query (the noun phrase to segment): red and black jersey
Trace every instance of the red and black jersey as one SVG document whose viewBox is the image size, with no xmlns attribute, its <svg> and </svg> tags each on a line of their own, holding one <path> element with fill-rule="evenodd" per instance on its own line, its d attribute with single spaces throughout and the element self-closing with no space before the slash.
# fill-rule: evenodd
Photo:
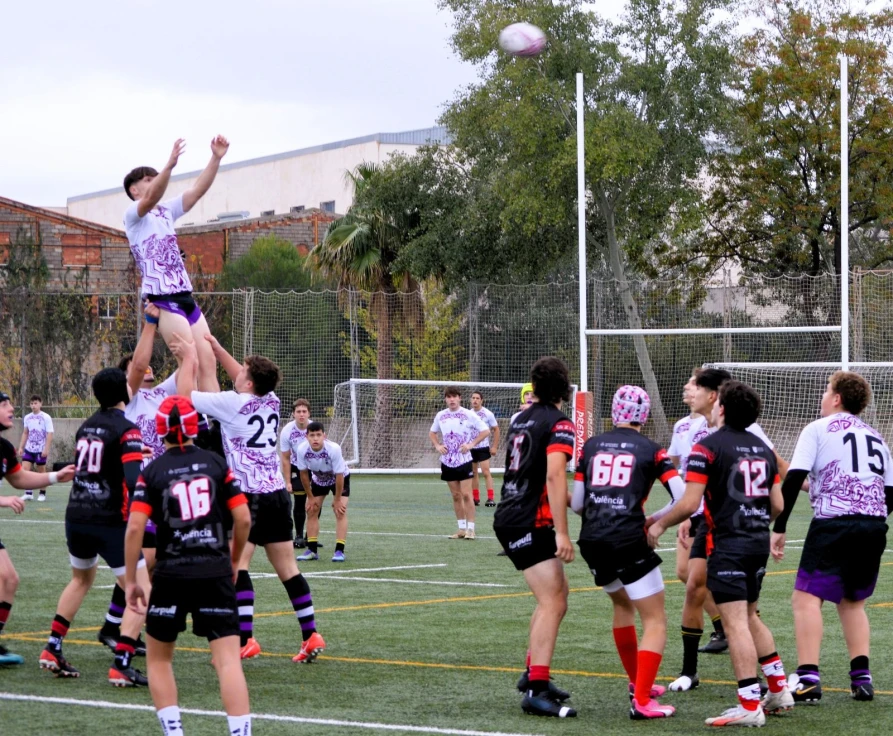
<svg viewBox="0 0 893 736">
<path fill-rule="evenodd" d="M 573 457 L 574 425 L 566 415 L 554 406 L 534 403 L 531 407 L 518 414 L 511 423 L 508 431 L 507 452 L 504 477 L 500 500 L 494 516 L 494 527 L 544 527 L 554 525 L 546 489 L 547 455 L 556 452 L 563 453 L 569 461 Z"/>
<path fill-rule="evenodd" d="M 738 431 L 726 426 L 694 445 L 688 460 L 686 481 L 706 484 L 705 499 L 705 515 L 708 526 L 708 554 L 714 546 L 725 552 L 748 554 L 763 554 L 769 551 L 771 506 L 770 490 L 779 480 L 778 468 L 774 452 L 757 436 L 747 431 Z"/>
<path fill-rule="evenodd" d="M 9 441 L 4 438 L 0 438 L 0 481 L 8 474 L 17 472 L 21 467 L 13 445 Z"/>
<path fill-rule="evenodd" d="M 678 474 L 666 450 L 634 429 L 616 428 L 611 431 L 591 438 L 585 444 L 574 480 L 584 482 L 585 490 L 580 540 L 616 543 L 620 545 L 642 540 L 645 534 L 645 504 L 655 480 L 665 483 Z"/>
<path fill-rule="evenodd" d="M 226 462 L 214 453 L 189 444 L 182 448 L 172 447 L 146 467 L 137 483 L 131 509 L 147 514 L 156 525 L 156 564 L 153 575 L 157 577 L 198 579 L 233 575 L 227 531 L 232 528 L 232 508 L 248 503 Z"/>
<path fill-rule="evenodd" d="M 125 463 L 136 463 L 137 470 L 142 460 L 142 438 L 139 428 L 125 417 L 122 411 L 112 408 L 97 411 L 81 425 L 76 434 L 76 471 L 66 511 L 66 520 L 71 522 L 102 525 L 125 526 L 128 517 L 129 495 L 125 480 Z"/>
</svg>

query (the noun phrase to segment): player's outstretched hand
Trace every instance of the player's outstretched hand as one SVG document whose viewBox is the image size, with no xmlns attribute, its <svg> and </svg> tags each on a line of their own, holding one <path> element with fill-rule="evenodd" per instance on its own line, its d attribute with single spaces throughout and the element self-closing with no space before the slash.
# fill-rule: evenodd
<svg viewBox="0 0 893 736">
<path fill-rule="evenodd" d="M 691 547 L 692 541 L 690 537 L 691 519 L 689 518 L 679 524 L 677 531 L 677 540 L 682 547 L 682 548 L 687 550 Z"/>
<path fill-rule="evenodd" d="M 174 169 L 178 162 L 179 157 L 183 154 L 186 144 L 184 139 L 177 139 L 174 145 L 166 167 L 171 170 Z"/>
<path fill-rule="evenodd" d="M 73 479 L 76 471 L 76 467 L 72 464 L 65 467 L 61 470 L 57 472 L 57 482 L 67 482 Z"/>
<path fill-rule="evenodd" d="M 205 334 L 203 338 L 211 344 L 212 349 L 216 355 L 218 351 L 221 347 L 218 340 L 214 335 L 210 334 Z"/>
<path fill-rule="evenodd" d="M 660 537 L 664 532 L 665 530 L 660 521 L 659 521 L 652 524 L 647 531 L 647 537 L 649 545 L 655 550 L 658 546 Z"/>
<path fill-rule="evenodd" d="M 567 563 L 574 561 L 574 547 L 567 533 L 558 533 L 556 536 L 556 557 Z"/>
<path fill-rule="evenodd" d="M 0 499 L 0 506 L 10 508 L 18 515 L 24 512 L 25 505 L 21 498 L 17 496 L 2 496 Z"/>
<path fill-rule="evenodd" d="M 211 142 L 211 149 L 213 154 L 217 159 L 221 159 L 227 152 L 230 144 L 228 140 L 223 135 L 217 135 Z"/>
<path fill-rule="evenodd" d="M 147 603 L 145 592 L 138 583 L 128 583 L 125 592 L 127 604 L 130 609 L 138 615 L 143 615 L 146 613 Z"/>
<path fill-rule="evenodd" d="M 776 562 L 782 561 L 784 557 L 784 550 L 786 539 L 785 533 L 772 532 L 770 538 L 770 551 L 773 558 Z"/>
</svg>

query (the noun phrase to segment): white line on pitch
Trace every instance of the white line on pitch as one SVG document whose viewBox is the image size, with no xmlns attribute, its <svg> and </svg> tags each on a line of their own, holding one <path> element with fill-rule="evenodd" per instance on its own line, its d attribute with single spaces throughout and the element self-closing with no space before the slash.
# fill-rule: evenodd
<svg viewBox="0 0 893 736">
<path fill-rule="evenodd" d="M 511 585 L 488 583 L 473 583 L 467 582 L 445 581 L 414 580 L 406 579 L 394 579 L 363 577 L 358 577 L 343 575 L 330 575 L 323 573 L 318 573 L 315 578 L 327 578 L 339 580 L 352 580 L 370 582 L 377 582 L 400 583 L 430 585 L 472 587 L 484 587 L 499 588 L 516 587 Z"/>
<path fill-rule="evenodd" d="M 365 568 L 336 570 L 320 572 L 312 572 L 304 573 L 304 576 L 317 576 L 321 574 L 334 575 L 345 573 L 349 573 L 389 571 L 413 569 L 435 568 L 446 567 L 448 563 L 435 563 L 431 564 L 426 564 L 382 567 L 372 568 Z"/>
<path fill-rule="evenodd" d="M 433 734 L 442 734 L 450 736 L 537 736 L 533 734 L 512 733 L 418 726 L 302 717 L 271 714 L 251 714 L 254 720 L 310 724 L 322 726 L 335 726 L 359 729 Z M 23 695 L 15 693 L 0 692 L 0 699 L 4 700 L 84 706 L 112 710 L 125 710 L 155 713 L 154 706 L 135 704 L 40 696 Z M 186 708 L 180 708 L 182 714 L 223 718 L 226 712 Z"/>
</svg>

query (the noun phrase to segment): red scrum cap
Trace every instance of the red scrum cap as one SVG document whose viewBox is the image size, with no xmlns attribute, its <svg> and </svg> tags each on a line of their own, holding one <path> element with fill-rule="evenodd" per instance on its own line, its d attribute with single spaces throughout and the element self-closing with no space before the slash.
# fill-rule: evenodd
<svg viewBox="0 0 893 736">
<path fill-rule="evenodd" d="M 172 432 L 176 433 L 181 445 L 183 437 L 194 438 L 198 436 L 199 430 L 199 416 L 191 401 L 183 396 L 175 395 L 167 398 L 163 401 L 156 416 L 156 430 L 160 438 L 164 439 Z"/>
</svg>

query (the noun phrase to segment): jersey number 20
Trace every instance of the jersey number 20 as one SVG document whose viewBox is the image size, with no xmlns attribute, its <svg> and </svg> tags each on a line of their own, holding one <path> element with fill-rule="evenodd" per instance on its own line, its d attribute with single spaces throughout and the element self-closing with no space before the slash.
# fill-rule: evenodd
<svg viewBox="0 0 893 736">
<path fill-rule="evenodd" d="M 171 489 L 171 494 L 178 500 L 180 507 L 180 517 L 182 521 L 189 521 L 207 515 L 210 510 L 210 487 L 208 478 L 201 477 L 188 482 L 182 481 L 175 484 Z"/>
</svg>

